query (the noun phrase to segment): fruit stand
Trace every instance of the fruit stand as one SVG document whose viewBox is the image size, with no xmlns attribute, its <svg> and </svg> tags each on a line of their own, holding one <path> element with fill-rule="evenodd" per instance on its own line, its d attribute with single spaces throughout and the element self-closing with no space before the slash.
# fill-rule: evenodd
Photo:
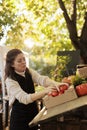
<svg viewBox="0 0 87 130">
<path fill-rule="evenodd" d="M 70 123 L 72 127 L 76 130 L 82 130 L 79 128 L 80 126 L 83 128 L 84 126 L 85 124 L 86 129 L 83 130 L 87 130 L 87 120 L 85 118 L 81 119 L 78 114 L 78 113 L 82 108 L 87 107 L 87 96 L 81 96 L 83 97 L 76 98 L 73 100 L 69 101 L 65 103 L 63 103 L 59 105 L 57 105 L 48 109 L 47 109 L 44 107 L 39 113 L 29 124 L 31 126 L 36 125 L 38 123 L 40 124 L 42 128 L 40 129 L 42 130 L 46 130 L 50 127 L 51 127 L 50 130 L 53 130 L 53 127 L 55 127 L 55 130 L 63 130 L 66 124 L 66 129 L 64 130 L 70 130 Z M 61 128 L 62 126 L 63 128 L 63 129 Z M 82 126 L 80 125 L 84 125 L 83 126 Z M 64 123 L 64 127 L 63 125 Z M 59 127 L 60 125 L 60 129 Z"/>
<path fill-rule="evenodd" d="M 63 92 L 65 93 L 59 94 L 58 94 L 55 96 L 51 94 L 51 96 L 49 95 L 43 98 L 43 108 L 41 110 L 31 122 L 29 122 L 29 125 L 32 127 L 37 124 L 40 124 L 41 128 L 39 129 L 44 130 L 49 130 L 47 129 L 54 130 L 87 130 L 87 79 L 85 74 L 85 76 L 80 73 L 79 74 L 79 75 L 77 74 L 73 76 L 65 77 L 62 81 L 62 82 L 66 82 L 70 85 L 68 89 Z M 87 65 L 85 69 L 87 70 Z M 81 70 L 82 72 L 82 69 Z"/>
</svg>

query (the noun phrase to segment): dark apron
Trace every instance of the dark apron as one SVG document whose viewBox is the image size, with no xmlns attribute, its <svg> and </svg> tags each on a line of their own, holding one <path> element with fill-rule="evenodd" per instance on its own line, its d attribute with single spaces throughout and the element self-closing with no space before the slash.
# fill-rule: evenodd
<svg viewBox="0 0 87 130">
<path fill-rule="evenodd" d="M 11 111 L 10 126 L 10 130 L 37 130 L 37 126 L 33 127 L 30 128 L 28 124 L 29 124 L 29 123 L 36 115 L 38 113 L 37 104 L 36 102 L 31 103 L 27 105 L 20 103 L 18 103 L 20 102 L 16 99 L 14 103 L 13 104 L 12 111 Z M 17 80 L 23 90 L 28 93 L 33 93 L 34 91 L 34 87 L 32 79 L 30 74 L 26 74 L 26 75 L 25 79 L 24 77 L 19 75 L 15 73 L 16 80 Z"/>
</svg>

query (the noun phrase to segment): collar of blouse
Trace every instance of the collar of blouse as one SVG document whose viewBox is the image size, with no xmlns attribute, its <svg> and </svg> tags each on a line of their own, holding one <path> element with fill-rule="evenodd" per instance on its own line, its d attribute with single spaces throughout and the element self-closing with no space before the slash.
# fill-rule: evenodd
<svg viewBox="0 0 87 130">
<path fill-rule="evenodd" d="M 25 71 L 23 72 L 14 71 L 16 72 L 16 73 L 25 77 Z"/>
</svg>

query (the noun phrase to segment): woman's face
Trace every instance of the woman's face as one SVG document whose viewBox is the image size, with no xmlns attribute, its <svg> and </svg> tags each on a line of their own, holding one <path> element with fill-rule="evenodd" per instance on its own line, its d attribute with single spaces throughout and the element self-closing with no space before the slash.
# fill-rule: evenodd
<svg viewBox="0 0 87 130">
<path fill-rule="evenodd" d="M 24 72 L 26 69 L 26 62 L 24 54 L 21 53 L 17 55 L 12 65 L 13 68 L 14 66 L 14 70 L 18 72 Z"/>
</svg>

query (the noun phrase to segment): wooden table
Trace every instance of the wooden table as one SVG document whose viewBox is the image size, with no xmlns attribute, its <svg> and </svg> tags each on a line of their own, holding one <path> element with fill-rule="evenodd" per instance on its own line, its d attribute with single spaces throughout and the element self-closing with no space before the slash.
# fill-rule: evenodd
<svg viewBox="0 0 87 130">
<path fill-rule="evenodd" d="M 57 117 L 64 113 L 67 113 L 68 112 L 76 109 L 87 105 L 87 95 L 85 96 L 83 96 L 78 98 L 71 101 L 69 101 L 65 103 L 61 104 L 51 108 L 47 109 L 46 109 L 45 105 L 43 108 L 36 116 L 29 124 L 31 126 L 35 125 L 39 123 L 40 124 L 47 122 L 52 119 Z"/>
</svg>

